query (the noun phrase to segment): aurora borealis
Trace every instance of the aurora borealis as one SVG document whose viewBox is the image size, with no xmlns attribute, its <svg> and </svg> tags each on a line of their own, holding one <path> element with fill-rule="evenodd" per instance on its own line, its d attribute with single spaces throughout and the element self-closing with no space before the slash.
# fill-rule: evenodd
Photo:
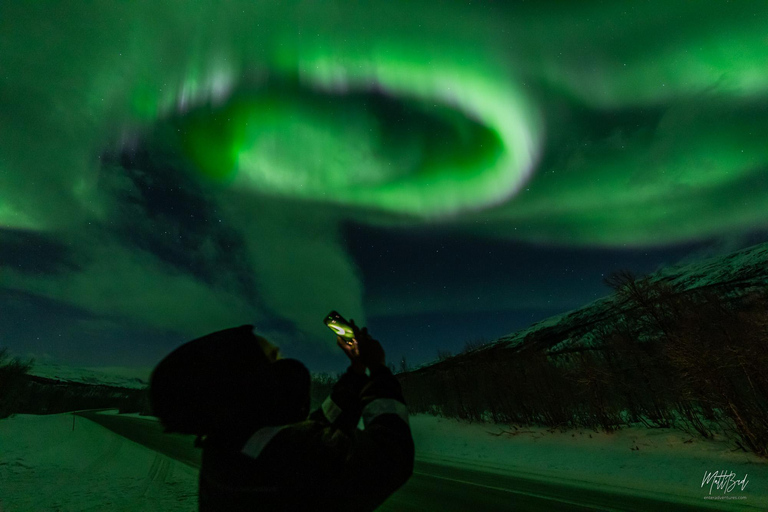
<svg viewBox="0 0 768 512">
<path fill-rule="evenodd" d="M 768 240 L 768 53 L 768 5 L 709 1 L 706 9 L 689 2 L 508 2 L 497 5 L 448 5 L 442 2 L 193 2 L 139 1 L 84 4 L 21 2 L 0 5 L 0 309 L 0 343 L 19 353 L 85 364 L 148 366 L 179 341 L 219 328 L 253 322 L 289 355 L 305 357 L 311 370 L 332 368 L 335 345 L 321 321 L 332 308 L 365 324 L 390 346 L 390 359 L 430 360 L 438 347 L 458 350 L 469 337 L 497 337 L 560 311 L 576 308 L 606 292 L 600 276 L 623 267 L 646 273 L 659 265 Z"/>
</svg>

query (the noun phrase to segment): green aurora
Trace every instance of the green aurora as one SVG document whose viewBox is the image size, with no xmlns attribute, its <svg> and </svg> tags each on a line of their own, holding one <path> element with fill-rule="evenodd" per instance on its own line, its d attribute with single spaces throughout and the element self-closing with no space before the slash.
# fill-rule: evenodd
<svg viewBox="0 0 768 512">
<path fill-rule="evenodd" d="M 9 270 L 2 285 L 62 301 L 93 311 L 116 313 L 162 329 L 185 324 L 191 332 L 228 325 L 246 315 L 279 314 L 306 332 L 323 332 L 316 320 L 330 302 L 358 320 L 365 318 L 360 275 L 340 243 L 339 226 L 349 220 L 380 227 L 439 226 L 482 237 L 574 247 L 651 247 L 765 229 L 768 209 L 768 37 L 768 3 L 707 2 L 707 9 L 690 2 L 605 3 L 599 2 L 509 2 L 502 6 L 463 6 L 434 2 L 227 2 L 198 1 L 186 4 L 153 1 L 84 3 L 12 2 L 0 6 L 0 223 L 2 229 L 49 234 L 76 248 L 79 271 L 65 276 L 35 276 Z M 136 145 L 150 147 L 154 159 L 182 170 L 221 207 L 216 214 L 243 235 L 250 258 L 245 264 L 259 289 L 259 302 L 238 291 L 236 275 L 215 286 L 168 270 L 147 251 L 135 251 L 107 236 L 119 205 L 115 194 L 136 195 L 130 183 L 102 155 Z M 210 305 L 203 314 L 191 306 L 168 318 L 172 303 L 160 290 Z"/>
<path fill-rule="evenodd" d="M 45 124 L 71 128 L 62 135 L 83 138 L 70 192 L 72 201 L 88 202 L 76 188 L 89 179 L 86 161 L 103 143 L 116 142 L 122 130 L 145 130 L 191 107 L 190 119 L 182 119 L 197 170 L 226 180 L 232 188 L 400 213 L 416 220 L 490 209 L 479 215 L 490 219 L 494 236 L 583 244 L 656 244 L 759 225 L 767 196 L 751 185 L 763 175 L 766 153 L 763 99 L 768 87 L 764 8 L 736 9 L 719 2 L 702 12 L 683 3 L 637 6 L 524 7 L 523 3 L 505 10 L 442 8 L 436 17 L 433 6 L 421 3 L 404 17 L 403 6 L 376 9 L 305 4 L 289 8 L 267 3 L 233 3 L 224 11 L 204 1 L 182 14 L 169 5 L 150 16 L 155 3 L 107 4 L 59 13 L 55 3 L 4 7 L 2 47 L 17 50 L 2 53 L 5 79 L 29 90 L 22 99 L 6 88 L 7 99 L 19 99 L 28 113 L 26 126 L 18 126 L 18 117 L 4 123 L 2 155 L 7 163 L 0 223 L 10 227 L 45 228 L 45 212 L 30 212 L 29 197 L 14 180 L 22 163 L 14 139 L 44 128 L 35 114 L 48 107 Z M 615 146 L 573 152 L 570 159 L 546 168 L 536 167 L 538 154 L 546 149 L 546 132 L 568 129 L 543 123 L 551 104 L 564 102 L 607 112 L 643 108 L 663 110 L 653 127 L 616 135 Z M 348 96 L 377 90 L 443 121 L 466 146 L 477 146 L 479 129 L 490 147 L 481 154 L 437 158 L 426 139 L 429 127 L 422 124 L 404 145 L 382 131 L 382 119 L 361 105 L 349 105 Z M 266 94 L 261 89 L 276 78 L 296 77 L 295 91 Z M 228 118 L 211 123 L 193 114 L 197 105 L 208 105 L 208 115 Z M 716 198 L 743 190 L 749 196 L 735 204 Z M 57 89 L 57 105 L 39 104 L 49 87 Z M 84 128 L 99 129 L 82 137 Z M 324 111 L 312 103 L 327 102 Z M 531 193 L 517 194 L 526 185 Z"/>
</svg>

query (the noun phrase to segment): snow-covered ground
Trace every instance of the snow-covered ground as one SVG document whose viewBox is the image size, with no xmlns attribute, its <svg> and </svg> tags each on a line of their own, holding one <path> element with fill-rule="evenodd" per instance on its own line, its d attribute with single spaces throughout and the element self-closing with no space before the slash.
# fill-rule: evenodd
<svg viewBox="0 0 768 512">
<path fill-rule="evenodd" d="M 20 415 L 0 421 L 0 512 L 39 511 L 80 512 L 197 511 L 197 470 L 126 439 L 84 418 L 77 417 L 74 432 L 72 428 L 73 417 L 70 413 L 44 416 Z"/>
<path fill-rule="evenodd" d="M 572 485 L 645 496 L 663 496 L 669 501 L 717 504 L 724 510 L 768 510 L 768 460 L 741 451 L 735 452 L 722 440 L 699 440 L 673 429 L 649 429 L 639 425 L 610 434 L 588 430 L 576 430 L 563 433 L 542 428 L 516 428 L 491 424 L 468 424 L 455 420 L 420 414 L 410 417 L 410 423 L 419 459 L 499 473 L 530 477 Z M 704 499 L 710 492 L 710 486 L 701 487 L 704 474 L 723 470 L 734 473 L 737 480 L 747 475 L 747 484 L 743 491 L 738 486 L 728 493 L 713 488 L 711 495 L 719 500 Z"/>
<path fill-rule="evenodd" d="M 742 492 L 740 485 L 729 493 L 714 489 L 711 496 L 732 498 L 708 504 L 721 503 L 723 510 L 765 510 L 768 506 L 768 462 L 742 452 L 732 452 L 725 442 L 694 440 L 680 432 L 661 429 L 629 428 L 613 434 L 597 433 L 587 430 L 562 433 L 532 428 L 517 431 L 490 424 L 467 424 L 427 415 L 414 415 L 410 419 L 419 460 L 532 477 L 581 486 L 652 495 L 665 494 L 670 501 L 679 497 L 704 503 L 710 486 L 701 487 L 705 472 L 732 471 L 739 480 L 747 475 L 747 484 Z M 52 510 L 57 511 L 195 511 L 197 504 L 197 470 L 123 438 L 79 416 L 73 432 L 71 414 L 45 416 L 21 415 L 0 421 L 0 511 Z"/>
</svg>

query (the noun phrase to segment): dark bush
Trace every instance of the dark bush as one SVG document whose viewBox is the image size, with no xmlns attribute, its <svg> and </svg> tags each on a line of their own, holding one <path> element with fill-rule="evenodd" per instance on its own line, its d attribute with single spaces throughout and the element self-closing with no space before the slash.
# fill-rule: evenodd
<svg viewBox="0 0 768 512">
<path fill-rule="evenodd" d="M 606 280 L 615 290 L 614 310 L 601 322 L 580 331 L 565 332 L 552 327 L 529 335 L 520 349 L 486 346 L 478 352 L 474 343 L 457 357 L 441 357 L 431 366 L 411 371 L 402 363 L 399 378 L 411 412 L 426 412 L 464 420 L 549 426 L 553 428 L 584 427 L 611 431 L 640 421 L 650 428 L 674 427 L 708 438 L 721 432 L 744 449 L 768 457 L 768 299 L 765 289 L 741 289 L 732 285 L 680 291 L 663 280 L 638 279 L 629 272 L 619 272 Z M 569 337 L 567 349 L 549 350 Z"/>
</svg>

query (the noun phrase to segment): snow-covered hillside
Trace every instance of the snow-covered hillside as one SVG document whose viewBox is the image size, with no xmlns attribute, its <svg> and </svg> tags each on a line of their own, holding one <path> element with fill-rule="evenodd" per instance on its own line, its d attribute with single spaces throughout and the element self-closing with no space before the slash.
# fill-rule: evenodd
<svg viewBox="0 0 768 512">
<path fill-rule="evenodd" d="M 55 363 L 42 361 L 44 362 L 35 362 L 29 373 L 32 375 L 67 382 L 71 382 L 95 385 L 103 385 L 133 389 L 141 389 L 147 387 L 148 383 L 150 370 L 138 368 L 112 368 L 108 367 L 96 368 L 86 368 L 70 367 Z"/>
<path fill-rule="evenodd" d="M 704 286 L 733 284 L 743 286 L 768 286 L 768 243 L 762 243 L 724 256 L 714 257 L 693 263 L 668 267 L 655 274 L 655 278 L 663 278 L 670 281 L 673 285 L 688 289 Z"/>
<path fill-rule="evenodd" d="M 701 287 L 721 287 L 727 290 L 745 290 L 758 287 L 765 288 L 768 284 L 768 243 L 762 243 L 722 257 L 715 257 L 691 263 L 667 267 L 649 276 L 653 280 L 665 280 L 680 291 L 690 290 Z M 507 335 L 488 345 L 519 349 L 536 339 L 556 340 L 557 342 L 541 348 L 546 349 L 550 354 L 580 346 L 589 346 L 591 339 L 590 332 L 598 325 L 614 316 L 616 301 L 612 295 L 597 300 L 579 309 L 552 317 L 532 325 L 527 329 Z"/>
</svg>

